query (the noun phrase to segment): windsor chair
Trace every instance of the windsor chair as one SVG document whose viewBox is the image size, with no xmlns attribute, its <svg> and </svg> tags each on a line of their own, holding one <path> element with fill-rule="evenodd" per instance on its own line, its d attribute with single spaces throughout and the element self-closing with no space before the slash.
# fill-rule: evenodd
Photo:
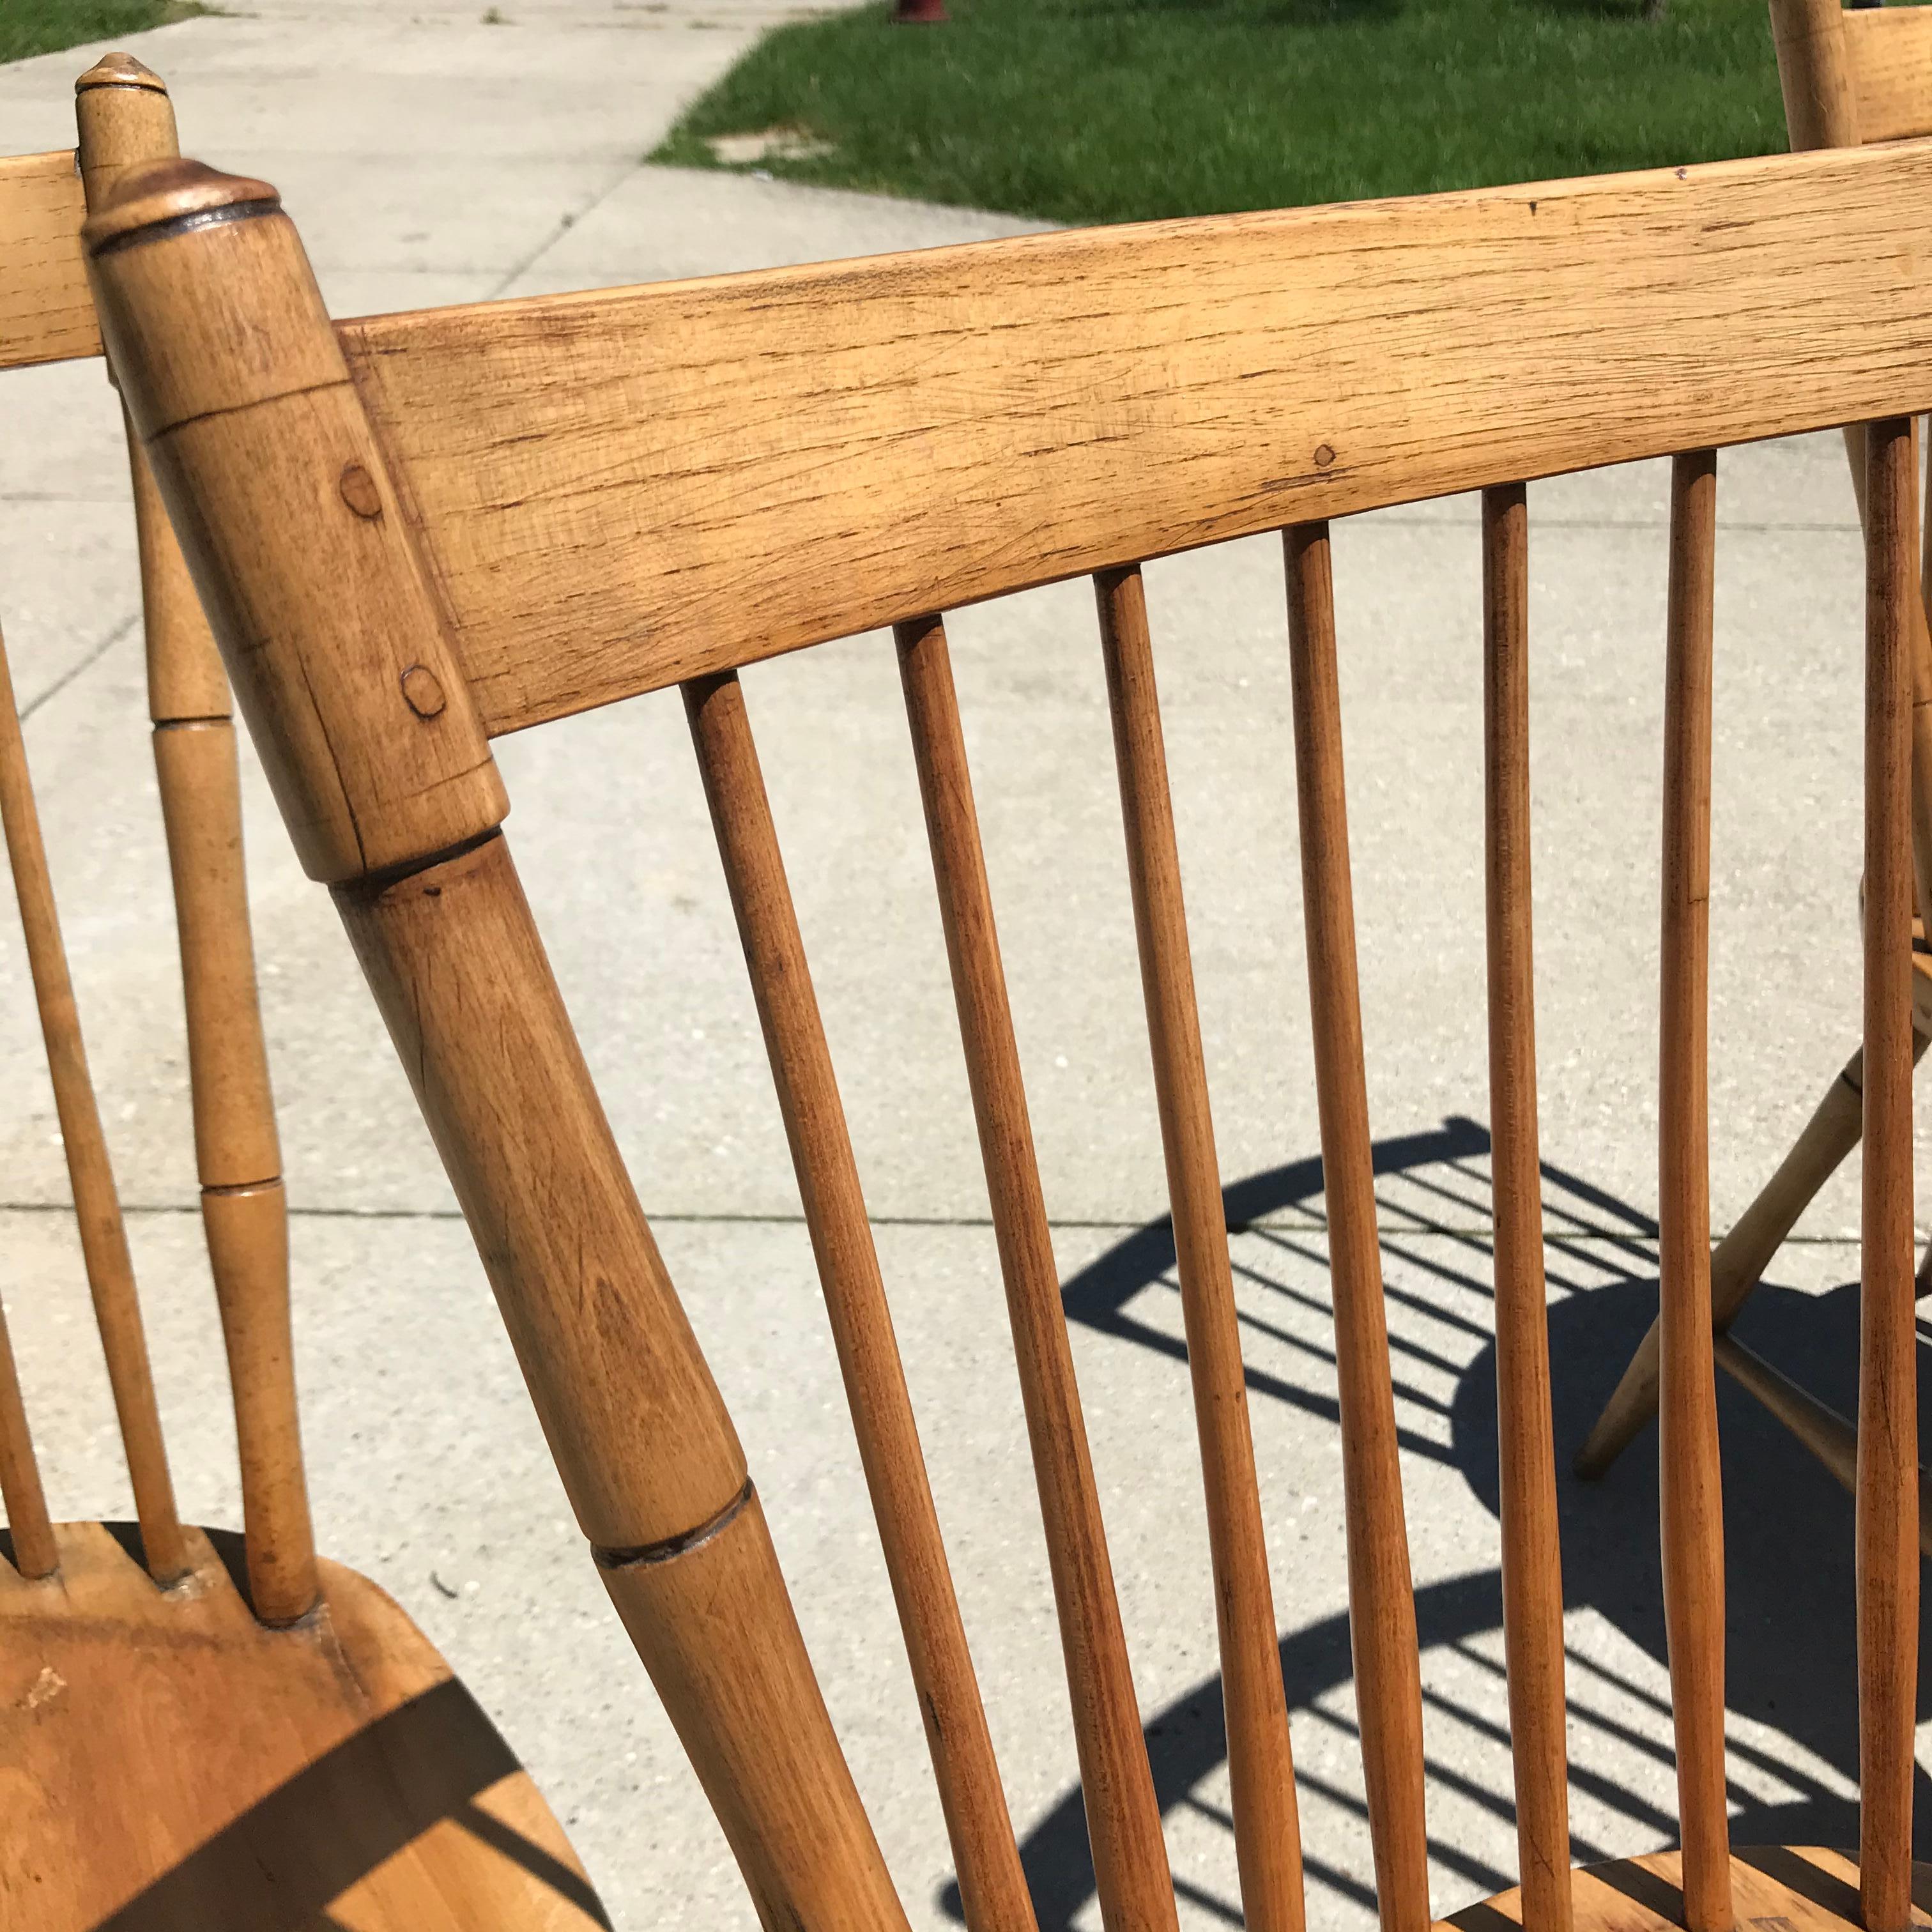
<svg viewBox="0 0 1932 1932">
<path fill-rule="evenodd" d="M 1246 1922 L 1276 1932 L 1304 1922 L 1294 1773 L 1140 564 L 1180 548 L 1282 529 L 1295 782 L 1338 1363 L 1354 1655 L 1376 1889 L 1390 1932 L 1431 1924 L 1415 1622 L 1378 1248 L 1358 996 L 1328 519 L 1381 505 L 1481 490 L 1492 1111 L 1505 1622 L 1521 1888 L 1457 1916 L 1465 1930 L 1922 1924 L 1910 1854 L 1917 1576 L 1910 1166 L 1911 993 L 1907 668 L 1916 502 L 1906 416 L 1932 402 L 1932 290 L 1913 212 L 1932 184 L 1932 142 L 1350 206 L 1026 238 L 800 269 L 332 323 L 273 189 L 186 162 L 133 172 L 89 220 L 87 243 L 104 328 L 307 870 L 330 888 L 470 1222 L 584 1535 L 770 1928 L 901 1928 L 907 1923 L 820 1695 L 742 1448 L 664 1268 L 565 1013 L 502 830 L 492 738 L 656 688 L 680 686 L 742 936 L 958 1872 L 962 1911 L 976 1932 L 1033 1923 L 784 868 L 740 674 L 775 654 L 892 626 L 986 1168 L 1059 1618 L 1102 1919 L 1111 1928 L 1173 1927 L 1176 1908 L 1054 1270 L 941 612 L 964 603 L 1090 573 L 1097 598 L 1210 1529 L 1238 1863 Z M 1715 448 L 1845 422 L 1868 422 L 1864 1376 L 1859 1475 L 1861 1843 L 1855 1855 L 1727 1843 L 1723 1716 L 1724 1590 L 1706 1180 L 1705 1004 Z M 1545 1336 L 1527 831 L 1527 499 L 1522 479 L 1670 454 L 1672 456 L 1663 934 L 1663 1538 L 1682 1850 L 1572 1873 L 1564 1760 L 1562 1589 Z"/>
<path fill-rule="evenodd" d="M 1836 0 L 1768 0 L 1790 145 L 1793 152 L 1848 147 L 1932 134 L 1932 9 L 1913 6 L 1843 8 Z M 1730 1334 L 1730 1330 L 1798 1220 L 1859 1141 L 1863 1052 L 1857 1051 L 1833 1080 L 1781 1163 L 1712 1253 L 1712 1304 L 1718 1362 L 1849 1486 L 1856 1486 L 1856 1433 L 1850 1421 Z M 1923 598 L 1932 571 L 1932 548 L 1928 548 L 1920 599 L 1911 613 L 1912 845 L 1920 927 L 1912 956 L 1916 1058 L 1932 1042 L 1932 955 L 1922 943 L 1932 931 L 1932 645 Z M 1603 1475 L 1658 1408 L 1658 1327 L 1653 1324 L 1575 1458 L 1576 1473 L 1592 1480 Z M 1860 516 L 1865 514 L 1864 429 L 1853 424 L 1844 433 Z M 1918 1272 L 1920 1295 L 1932 1293 L 1932 1244 Z M 1922 1510 L 1920 1535 L 1932 1554 L 1932 1505 Z"/>
<path fill-rule="evenodd" d="M 0 1495 L 8 1514 L 0 1589 L 0 1924 L 43 1931 L 314 1926 L 562 1928 L 605 1922 L 562 1833 L 512 1755 L 436 1652 L 380 1589 L 315 1553 L 302 1456 L 292 1353 L 286 1210 L 243 874 L 236 743 L 227 681 L 143 454 L 130 434 L 153 740 L 179 936 L 202 1213 L 233 1387 L 246 1531 L 241 1538 L 183 1524 L 176 1508 L 124 1230 L 79 1023 L 4 650 L 0 648 L 0 809 L 68 1166 L 82 1251 L 136 1502 L 134 1525 L 51 1520 L 3 1318 L 0 1318 Z M 0 368 L 102 353 L 79 241 L 84 214 L 130 165 L 176 152 L 172 108 L 162 81 L 131 56 L 110 54 L 77 82 L 78 150 L 0 160 Z"/>
</svg>

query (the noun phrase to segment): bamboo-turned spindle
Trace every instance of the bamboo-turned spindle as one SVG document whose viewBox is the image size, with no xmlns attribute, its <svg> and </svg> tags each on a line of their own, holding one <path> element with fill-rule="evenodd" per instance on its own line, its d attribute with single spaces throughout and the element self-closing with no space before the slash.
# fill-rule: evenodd
<svg viewBox="0 0 1932 1932">
<path fill-rule="evenodd" d="M 1379 1918 L 1384 1932 L 1426 1932 L 1430 1923 L 1419 1657 L 1384 1301 L 1359 1000 L 1328 530 L 1325 523 L 1294 526 L 1285 533 L 1295 765 L 1311 1017 L 1336 1334 L 1352 1645 Z"/>
<path fill-rule="evenodd" d="M 1029 1932 L 1035 1922 L 940 1532 L 846 1122 L 740 685 L 734 672 L 685 685 L 684 702 L 780 1103 L 957 1870 L 962 1913 L 970 1932 Z"/>
<path fill-rule="evenodd" d="M 1537 1088 L 1531 852 L 1526 494 L 1521 484 L 1486 490 L 1483 496 L 1486 896 L 1498 1436 L 1504 1632 L 1524 1921 L 1544 1932 L 1567 1932 L 1573 1921 L 1568 1821 L 1562 1596 L 1548 1339 Z"/>
<path fill-rule="evenodd" d="M 1300 1834 L 1286 1702 L 1246 1395 L 1245 1373 L 1143 582 L 1138 567 L 1100 573 L 1095 582 L 1138 946 L 1204 1487 L 1214 1582 L 1234 1831 L 1245 1922 L 1252 1932 L 1298 1932 L 1305 1919 Z"/>
<path fill-rule="evenodd" d="M 1677 455 L 1672 465 L 1665 696 L 1660 1076 L 1660 1510 L 1663 1579 L 1676 1751 L 1687 1932 L 1730 1932 L 1732 1920 L 1724 1760 L 1724 1585 L 1721 1487 L 1712 1346 L 1708 1198 L 1707 1033 L 1713 599 L 1716 464 L 1711 451 Z"/>
<path fill-rule="evenodd" d="M 178 162 L 124 174 L 85 231 L 110 353 L 178 531 L 291 832 L 310 875 L 328 882 L 470 1225 L 579 1524 L 726 1831 L 764 1922 L 902 1932 L 906 1924 L 819 1694 L 736 1436 L 657 1251 L 594 1091 L 499 826 L 508 806 L 442 617 L 297 238 L 270 188 Z"/>
<path fill-rule="evenodd" d="M 943 621 L 936 615 L 895 626 L 899 664 L 1011 1326 L 1052 1574 L 1083 1784 L 1096 1798 L 1086 1808 L 1099 1900 L 1108 1932 L 1172 1932 L 1178 1918 L 1100 1508 L 1033 1140 Z"/>
<path fill-rule="evenodd" d="M 3 1309 L 0 1307 L 0 1504 L 5 1508 L 15 1568 L 24 1578 L 38 1579 L 52 1574 L 59 1561 Z"/>
<path fill-rule="evenodd" d="M 290 1304 L 287 1226 L 279 1144 L 258 999 L 242 849 L 240 791 L 230 695 L 220 658 L 132 424 L 127 431 L 139 542 L 150 718 L 173 888 L 185 1004 L 196 1163 L 206 1235 L 226 1348 L 236 1420 L 250 1605 L 265 1622 L 291 1623 L 312 1607 L 319 1589 L 296 1402 Z M 128 166 L 176 154 L 174 116 L 164 84 L 137 59 L 110 54 L 76 82 L 80 166 L 91 208 L 100 206 Z"/>
<path fill-rule="evenodd" d="M 1893 418 L 1869 425 L 1865 440 L 1866 631 L 1864 1049 L 1860 1379 L 1856 1542 L 1858 1636 L 1861 1903 L 1866 1932 L 1901 1932 L 1911 1918 L 1912 1797 L 1919 1580 L 1913 1224 L 1910 917 L 1912 882 L 1910 830 L 1911 649 L 1918 594 L 1916 493 L 1910 423 Z"/>
<path fill-rule="evenodd" d="M 170 1475 L 124 1225 L 92 1084 L 58 922 L 4 644 L 0 645 L 0 810 L 64 1147 L 83 1258 L 134 1493 L 146 1565 L 158 1582 L 170 1583 L 190 1568 Z"/>
</svg>

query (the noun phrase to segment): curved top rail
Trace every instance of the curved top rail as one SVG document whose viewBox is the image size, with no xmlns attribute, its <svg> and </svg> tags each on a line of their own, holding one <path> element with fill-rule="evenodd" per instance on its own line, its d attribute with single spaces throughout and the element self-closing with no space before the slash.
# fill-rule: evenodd
<svg viewBox="0 0 1932 1932">
<path fill-rule="evenodd" d="M 454 616 L 479 709 L 492 735 L 816 642 L 1108 566 L 1282 526 L 1488 484 L 1932 407 L 1932 265 L 1916 214 L 1932 193 L 1932 141 L 1540 185 L 1028 237 L 805 268 L 357 320 L 338 332 Z"/>
</svg>

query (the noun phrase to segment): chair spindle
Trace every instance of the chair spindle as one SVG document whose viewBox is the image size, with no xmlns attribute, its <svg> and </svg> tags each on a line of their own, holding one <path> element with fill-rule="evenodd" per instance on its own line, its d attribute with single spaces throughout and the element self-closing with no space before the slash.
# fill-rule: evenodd
<svg viewBox="0 0 1932 1932">
<path fill-rule="evenodd" d="M 1335 1322 L 1352 1646 L 1379 1918 L 1384 1932 L 1426 1932 L 1430 1918 L 1419 1657 L 1382 1286 L 1355 950 L 1329 536 L 1327 524 L 1314 522 L 1285 532 L 1295 762 L 1310 998 Z"/>
<path fill-rule="evenodd" d="M 264 1623 L 290 1624 L 313 1607 L 320 1588 L 298 1419 L 290 1316 L 287 1223 L 279 1144 L 259 1004 L 243 857 L 241 809 L 231 695 L 217 650 L 138 437 L 126 424 L 139 545 L 153 748 L 173 887 L 185 1007 L 196 1164 L 205 1233 L 227 1354 L 236 1423 L 250 1607 Z M 100 206 L 128 166 L 178 154 L 174 114 L 164 84 L 137 59 L 110 54 L 76 83 L 80 164 L 89 209 Z"/>
<path fill-rule="evenodd" d="M 1096 1487 L 1030 1130 L 943 621 L 937 615 L 895 626 L 898 659 L 1010 1316 L 1058 1613 L 1078 1755 L 1102 1915 L 1111 1932 L 1173 1932 L 1178 1914 Z"/>
<path fill-rule="evenodd" d="M 1246 1924 L 1256 1932 L 1300 1932 L 1305 1918 L 1299 1828 L 1287 1709 L 1246 1393 L 1246 1380 L 1142 576 L 1136 567 L 1099 573 L 1095 582 L 1158 1108 L 1166 1161 L 1186 1346 L 1203 1471 L 1217 1616 L 1235 1846 Z"/>
<path fill-rule="evenodd" d="M 1732 1923 L 1724 1752 L 1724 1587 L 1721 1488 L 1712 1342 L 1708 1145 L 1708 983 L 1712 651 L 1716 464 L 1714 452 L 1676 455 L 1672 472 L 1664 733 L 1660 1042 L 1660 1466 L 1662 1569 L 1677 1765 L 1685 1922 L 1689 1932 L 1730 1932 Z"/>
<path fill-rule="evenodd" d="M 1568 1932 L 1573 1922 L 1568 1820 L 1563 1611 L 1547 1322 L 1536 1062 L 1532 872 L 1526 491 L 1521 484 L 1489 488 L 1482 497 L 1487 960 L 1498 1437 L 1504 1632 L 1524 1919 L 1546 1932 Z"/>
<path fill-rule="evenodd" d="M 191 1568 L 170 1475 L 125 1230 L 93 1088 L 60 930 L 9 668 L 0 644 L 0 809 L 64 1146 L 82 1254 L 140 1526 L 145 1564 L 158 1583 L 171 1582 Z"/>
<path fill-rule="evenodd" d="M 0 1502 L 6 1510 L 15 1568 L 23 1578 L 36 1579 L 50 1575 L 58 1567 L 59 1560 L 3 1310 L 0 1306 Z"/>
<path fill-rule="evenodd" d="M 1912 610 L 1918 599 L 1916 486 L 1910 423 L 1896 418 L 1869 425 L 1866 436 L 1866 639 L 1864 1060 L 1860 1376 L 1856 1545 L 1858 1640 L 1861 1900 L 1866 1932 L 1901 1932 L 1911 1916 L 1911 1838 L 1919 1580 L 1913 1232 L 1910 817 Z"/>
<path fill-rule="evenodd" d="M 297 1407 L 290 1295 L 288 1231 L 279 1144 L 258 1000 L 244 866 L 236 742 L 226 682 L 139 445 L 130 434 L 130 451 L 142 550 L 154 753 L 171 870 L 185 1008 L 196 1160 L 204 1228 L 226 1347 L 236 1415 L 250 1607 L 265 1623 L 291 1623 L 314 1606 L 319 1586 Z"/>
<path fill-rule="evenodd" d="M 690 729 L 754 992 L 920 1706 L 957 1872 L 963 1915 L 970 1932 L 1028 1932 L 1036 1923 L 951 1575 L 842 1102 L 737 674 L 728 671 L 682 687 Z"/>
</svg>

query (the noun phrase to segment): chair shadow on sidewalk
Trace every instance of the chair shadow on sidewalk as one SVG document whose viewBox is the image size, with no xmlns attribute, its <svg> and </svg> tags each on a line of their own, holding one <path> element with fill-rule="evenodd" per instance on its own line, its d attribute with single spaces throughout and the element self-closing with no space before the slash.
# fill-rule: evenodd
<svg viewBox="0 0 1932 1932">
<path fill-rule="evenodd" d="M 1545 1164 L 1544 1184 L 1570 1709 L 1574 1852 L 1580 1862 L 1650 1850 L 1674 1841 L 1675 1806 L 1658 1532 L 1656 1430 L 1646 1430 L 1604 1481 L 1580 1482 L 1568 1464 L 1657 1309 L 1654 1220 L 1583 1178 Z M 1851 1845 L 1858 1835 L 1852 1499 L 1754 1401 L 1719 1376 L 1727 1554 L 1728 1688 L 1733 1843 Z M 1406 1454 L 1454 1468 L 1492 1519 L 1498 1502 L 1486 1132 L 1456 1117 L 1436 1131 L 1388 1140 L 1376 1148 L 1400 1426 Z M 1514 1882 L 1514 1820 L 1503 1682 L 1500 1576 L 1492 1522 L 1481 1568 L 1421 1582 L 1416 1592 L 1432 1789 L 1431 1846 L 1440 1912 Z M 1325 1304 L 1292 1278 L 1323 1273 L 1318 1157 L 1236 1180 L 1224 1190 L 1246 1332 L 1256 1336 L 1248 1379 L 1258 1417 L 1274 1402 L 1334 1423 Z M 1290 1629 L 1280 1652 L 1296 1738 L 1312 1926 L 1369 1922 L 1372 1906 L 1359 1785 L 1334 1774 L 1338 1741 L 1352 1747 L 1354 1715 L 1346 1616 Z M 1738 1324 L 1740 1337 L 1845 1414 L 1856 1408 L 1857 1284 L 1804 1294 L 1770 1280 Z M 1065 1284 L 1070 1318 L 1182 1363 L 1171 1229 L 1165 1220 L 1137 1229 Z M 1156 1790 L 1173 1839 L 1228 1832 L 1221 1684 L 1210 1676 L 1155 1714 L 1145 1726 Z M 1025 1831 L 1022 1847 L 1044 1932 L 1066 1932 L 1090 1916 L 1094 1887 L 1078 1787 Z M 1238 1895 L 1198 1886 L 1177 1856 L 1176 1885 L 1196 1923 L 1240 1923 Z M 1932 1856 L 1932 1790 L 1920 1771 L 1917 1855 Z M 1232 1874 L 1225 1841 L 1213 1865 Z M 956 1887 L 940 1901 L 957 1918 Z"/>
</svg>

